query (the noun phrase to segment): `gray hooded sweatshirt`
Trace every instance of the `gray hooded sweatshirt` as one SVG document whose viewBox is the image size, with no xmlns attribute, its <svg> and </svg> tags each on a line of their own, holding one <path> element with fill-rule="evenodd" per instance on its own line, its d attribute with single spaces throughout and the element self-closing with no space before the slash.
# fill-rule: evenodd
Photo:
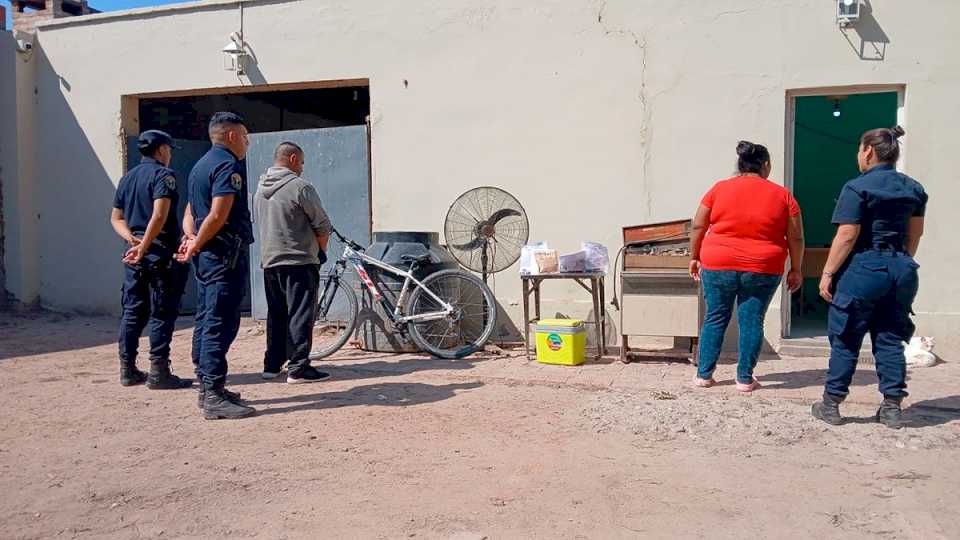
<svg viewBox="0 0 960 540">
<path fill-rule="evenodd" d="M 317 236 L 331 233 L 331 223 L 322 206 L 318 193 L 312 185 L 285 167 L 270 167 L 260 179 L 254 198 L 254 218 L 258 227 L 262 269 L 287 265 L 320 264 Z"/>
</svg>

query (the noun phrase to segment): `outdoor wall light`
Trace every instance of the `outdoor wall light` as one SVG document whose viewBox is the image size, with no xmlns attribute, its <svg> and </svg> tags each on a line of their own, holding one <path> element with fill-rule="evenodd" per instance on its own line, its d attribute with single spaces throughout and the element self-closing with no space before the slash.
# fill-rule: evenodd
<svg viewBox="0 0 960 540">
<path fill-rule="evenodd" d="M 247 60 L 250 56 L 246 49 L 246 45 L 241 36 L 235 32 L 230 35 L 230 41 L 223 47 L 222 51 L 224 55 L 224 69 L 237 72 L 239 74 L 244 74 Z"/>
<path fill-rule="evenodd" d="M 859 19 L 860 13 L 860 0 L 837 0 L 837 22 L 842 27 L 848 27 L 854 24 Z"/>
<path fill-rule="evenodd" d="M 834 104 L 834 108 L 832 114 L 834 118 L 839 118 L 841 115 L 840 105 L 839 101 L 835 101 Z"/>
</svg>

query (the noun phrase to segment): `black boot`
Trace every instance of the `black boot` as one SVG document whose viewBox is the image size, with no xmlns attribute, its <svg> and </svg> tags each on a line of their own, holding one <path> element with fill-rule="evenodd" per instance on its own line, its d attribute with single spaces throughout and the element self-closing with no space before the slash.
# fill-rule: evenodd
<svg viewBox="0 0 960 540">
<path fill-rule="evenodd" d="M 813 404 L 811 412 L 814 417 L 832 425 L 839 425 L 844 422 L 839 412 L 839 405 L 845 398 L 845 396 L 837 396 L 824 392 L 822 401 Z"/>
<path fill-rule="evenodd" d="M 900 429 L 902 426 L 902 415 L 901 404 L 904 397 L 897 397 L 885 396 L 875 416 L 876 421 L 892 429 Z"/>
<path fill-rule="evenodd" d="M 204 418 L 209 420 L 222 419 L 235 419 L 242 418 L 254 415 L 257 411 L 252 407 L 238 404 L 230 401 L 226 395 L 225 390 L 222 385 L 207 385 L 205 389 L 204 404 L 203 408 Z"/>
<path fill-rule="evenodd" d="M 161 358 L 151 358 L 151 369 L 147 381 L 147 387 L 156 390 L 181 389 L 189 388 L 192 384 L 191 380 L 182 379 L 171 373 L 169 359 Z"/>
<path fill-rule="evenodd" d="M 206 391 L 202 378 L 198 376 L 197 380 L 198 386 L 198 396 L 197 407 L 203 410 Z M 225 388 L 223 391 L 229 401 L 239 405 L 243 405 L 240 393 L 231 391 Z"/>
<path fill-rule="evenodd" d="M 125 387 L 143 384 L 147 379 L 147 374 L 137 369 L 135 360 L 127 360 L 121 357 L 120 362 L 120 384 Z"/>
</svg>

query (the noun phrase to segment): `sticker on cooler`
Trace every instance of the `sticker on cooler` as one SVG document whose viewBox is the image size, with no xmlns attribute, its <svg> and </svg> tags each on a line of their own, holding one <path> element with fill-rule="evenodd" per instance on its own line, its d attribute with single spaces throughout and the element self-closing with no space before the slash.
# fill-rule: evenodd
<svg viewBox="0 0 960 540">
<path fill-rule="evenodd" d="M 558 334 L 552 333 L 547 336 L 548 347 L 553 351 L 559 351 L 562 347 L 563 344 L 562 339 Z"/>
</svg>

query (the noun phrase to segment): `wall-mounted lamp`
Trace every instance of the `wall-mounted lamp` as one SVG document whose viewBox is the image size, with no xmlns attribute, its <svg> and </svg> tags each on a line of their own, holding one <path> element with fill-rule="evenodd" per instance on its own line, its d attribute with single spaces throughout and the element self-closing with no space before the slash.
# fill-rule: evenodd
<svg viewBox="0 0 960 540">
<path fill-rule="evenodd" d="M 230 40 L 222 49 L 225 70 L 234 71 L 241 75 L 245 73 L 246 64 L 250 57 L 245 43 L 242 38 L 236 31 L 230 35 Z"/>
<path fill-rule="evenodd" d="M 840 27 L 848 27 L 854 24 L 859 19 L 860 13 L 860 0 L 837 0 L 837 21 Z"/>
<path fill-rule="evenodd" d="M 834 108 L 832 114 L 833 118 L 839 118 L 841 115 L 840 105 L 839 101 L 835 101 L 834 104 Z"/>
</svg>

